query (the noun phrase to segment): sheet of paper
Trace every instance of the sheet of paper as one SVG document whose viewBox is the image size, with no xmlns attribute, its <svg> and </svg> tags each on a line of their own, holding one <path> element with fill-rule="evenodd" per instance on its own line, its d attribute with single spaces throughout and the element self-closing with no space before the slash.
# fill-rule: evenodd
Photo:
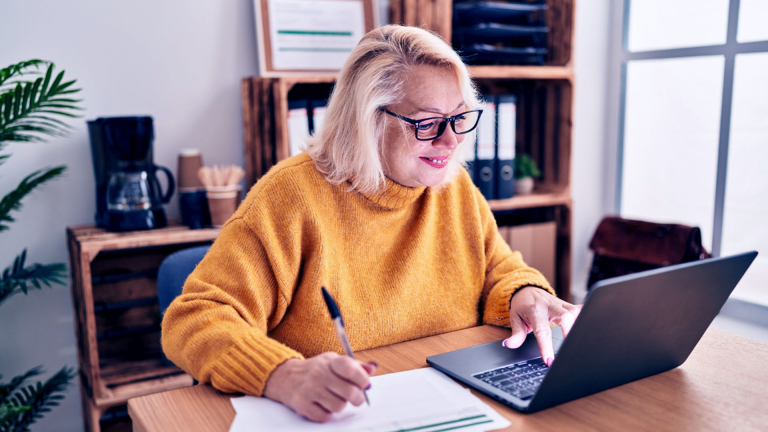
<svg viewBox="0 0 768 432">
<path fill-rule="evenodd" d="M 476 432 L 500 429 L 510 425 L 508 421 L 465 389 L 441 373 L 431 368 L 424 368 L 415 370 L 378 376 L 371 379 L 372 387 L 367 393 L 372 406 L 353 407 L 350 403 L 342 412 L 334 414 L 329 422 L 322 424 L 312 422 L 303 418 L 284 406 L 268 399 L 249 396 L 230 399 L 237 414 L 229 432 L 264 431 L 284 432 L 291 431 L 339 431 L 391 432 L 405 430 L 416 430 L 420 432 L 433 432 L 445 430 L 455 430 L 463 432 Z"/>
<path fill-rule="evenodd" d="M 341 69 L 348 56 L 364 34 L 365 28 L 362 2 L 356 1 L 320 0 L 269 0 L 269 16 L 273 66 L 275 70 L 289 69 L 312 70 L 322 69 L 335 70 Z"/>
</svg>

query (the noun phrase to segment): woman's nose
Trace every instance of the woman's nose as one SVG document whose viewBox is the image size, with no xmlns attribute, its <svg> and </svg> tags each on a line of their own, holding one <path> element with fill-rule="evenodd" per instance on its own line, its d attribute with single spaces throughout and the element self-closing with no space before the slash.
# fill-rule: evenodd
<svg viewBox="0 0 768 432">
<path fill-rule="evenodd" d="M 435 147 L 444 147 L 451 150 L 455 148 L 460 142 L 460 136 L 457 135 L 449 125 L 445 125 L 447 126 L 444 132 L 431 143 Z"/>
</svg>

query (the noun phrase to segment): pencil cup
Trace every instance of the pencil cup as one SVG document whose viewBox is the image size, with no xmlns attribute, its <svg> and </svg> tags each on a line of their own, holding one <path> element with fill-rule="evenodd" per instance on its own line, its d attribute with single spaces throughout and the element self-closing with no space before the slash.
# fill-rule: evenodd
<svg viewBox="0 0 768 432">
<path fill-rule="evenodd" d="M 209 187 L 206 190 L 212 225 L 215 227 L 221 227 L 235 212 L 240 201 L 240 193 L 241 187 L 238 185 L 231 186 Z"/>
</svg>

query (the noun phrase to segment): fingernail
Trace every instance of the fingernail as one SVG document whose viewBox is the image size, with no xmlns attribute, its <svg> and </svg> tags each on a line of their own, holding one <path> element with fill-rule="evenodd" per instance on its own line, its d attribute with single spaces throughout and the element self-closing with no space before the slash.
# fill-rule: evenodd
<svg viewBox="0 0 768 432">
<path fill-rule="evenodd" d="M 369 390 L 371 388 L 372 384 L 368 383 L 370 384 L 365 388 L 365 390 Z"/>
<path fill-rule="evenodd" d="M 548 357 L 546 360 L 546 364 L 549 368 L 550 367 L 554 359 L 552 357 Z"/>
<path fill-rule="evenodd" d="M 371 361 L 368 363 L 377 368 L 378 367 L 378 363 L 374 361 Z"/>
<path fill-rule="evenodd" d="M 505 340 L 502 340 L 502 345 L 505 347 L 507 347 L 506 343 L 507 339 L 503 339 Z"/>
</svg>

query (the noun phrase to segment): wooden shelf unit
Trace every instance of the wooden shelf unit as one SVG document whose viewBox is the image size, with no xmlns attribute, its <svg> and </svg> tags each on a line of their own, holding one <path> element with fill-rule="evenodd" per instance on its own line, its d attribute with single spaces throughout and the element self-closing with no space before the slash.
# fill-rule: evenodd
<svg viewBox="0 0 768 432">
<path fill-rule="evenodd" d="M 513 211 L 540 208 L 552 209 L 549 220 L 557 224 L 556 273 L 554 284 L 560 298 L 570 300 L 571 267 L 571 216 L 572 212 L 571 181 L 572 118 L 574 73 L 572 66 L 573 23 L 575 0 L 547 0 L 546 18 L 550 30 L 548 38 L 548 53 L 545 66 L 499 66 L 495 65 L 469 66 L 470 73 L 482 94 L 487 95 L 516 94 L 518 98 L 517 111 L 516 154 L 530 154 L 537 162 L 542 172 L 533 193 L 504 200 L 489 200 L 493 212 Z M 287 74 L 280 77 L 247 77 L 242 80 L 242 93 L 247 186 L 251 186 L 275 164 L 290 155 L 287 119 L 289 99 L 328 98 L 336 79 L 336 75 L 315 76 Z M 391 0 L 390 5 L 390 22 L 419 26 L 436 32 L 446 40 L 451 40 L 452 0 Z"/>
<path fill-rule="evenodd" d="M 160 314 L 157 298 L 156 276 L 158 267 L 165 257 L 178 250 L 198 245 L 209 244 L 218 236 L 219 229 L 191 230 L 184 226 L 172 226 L 162 229 L 121 233 L 109 232 L 93 226 L 78 226 L 67 229 L 77 339 L 83 414 L 87 431 L 118 430 L 124 427 L 118 419 L 110 414 L 108 420 L 101 421 L 107 412 L 124 410 L 125 403 L 130 398 L 192 385 L 193 379 L 175 366 L 164 361 L 160 344 Z"/>
</svg>

